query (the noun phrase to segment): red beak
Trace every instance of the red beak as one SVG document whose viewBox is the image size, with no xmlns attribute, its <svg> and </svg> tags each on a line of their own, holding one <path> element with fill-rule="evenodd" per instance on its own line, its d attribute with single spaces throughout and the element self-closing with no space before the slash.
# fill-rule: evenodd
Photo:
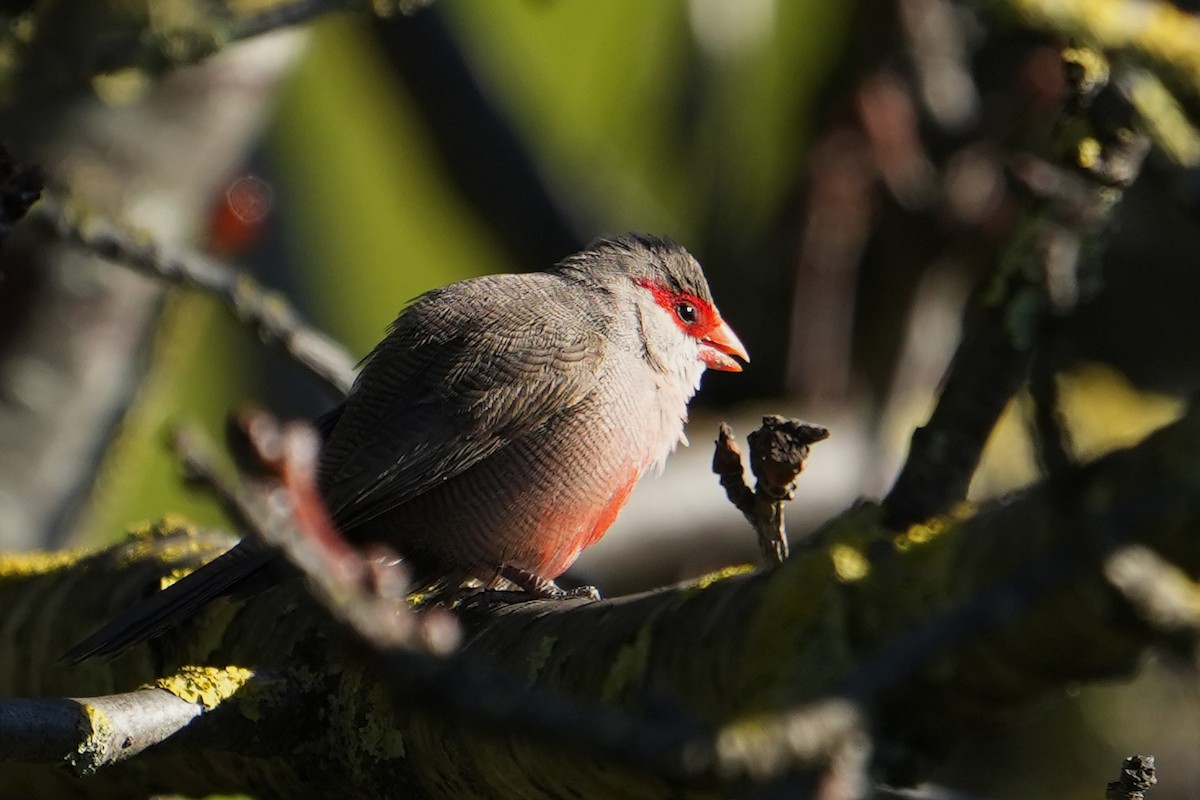
<svg viewBox="0 0 1200 800">
<path fill-rule="evenodd" d="M 734 332 L 723 320 L 719 320 L 718 325 L 701 339 L 700 358 L 709 368 L 722 371 L 739 372 L 744 368 L 732 356 L 736 356 L 748 363 L 750 358 L 743 344 Z"/>
</svg>

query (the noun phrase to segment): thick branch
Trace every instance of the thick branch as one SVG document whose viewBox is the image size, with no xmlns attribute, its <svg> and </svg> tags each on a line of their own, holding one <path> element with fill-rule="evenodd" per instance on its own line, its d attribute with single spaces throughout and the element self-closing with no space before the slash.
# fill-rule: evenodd
<svg viewBox="0 0 1200 800">
<path fill-rule="evenodd" d="M 1106 553 L 1127 542 L 1144 543 L 1189 573 L 1200 572 L 1200 414 L 1194 412 L 1145 442 L 966 518 L 949 518 L 893 536 L 880 525 L 879 509 L 862 505 L 833 523 L 817 548 L 796 555 L 774 570 L 601 603 L 532 602 L 498 609 L 470 632 L 462 657 L 503 669 L 526 684 L 632 716 L 661 714 L 664 697 L 719 733 L 718 742 L 753 742 L 793 714 L 824 707 L 829 721 L 840 696 L 875 712 L 889 754 L 913 745 L 934 753 L 1066 683 L 1126 673 L 1157 632 L 1139 621 L 1105 577 Z M 671 792 L 661 776 L 566 751 L 532 735 L 480 725 L 461 707 L 448 714 L 380 692 L 374 672 L 336 646 L 337 634 L 320 624 L 296 585 L 288 585 L 243 605 L 218 604 L 194 623 L 123 656 L 113 664 L 39 670 L 5 665 L 0 692 L 12 695 L 122 691 L 156 676 L 162 664 L 237 665 L 275 676 L 304 704 L 234 699 L 242 720 L 273 720 L 273 757 L 194 747 L 189 758 L 209 779 L 177 778 L 177 762 L 146 752 L 136 762 L 164 786 L 190 792 L 243 789 L 269 796 L 369 796 L 406 789 L 421 796 L 532 797 L 663 797 Z M 168 570 L 187 554 L 186 539 L 138 540 L 88 561 L 0 581 L 0 629 L 47 652 L 29 654 L 28 665 L 58 653 L 74 638 L 143 589 L 146 574 Z M 60 793 L 71 779 L 50 770 L 35 772 L 44 794 Z M 889 759 L 891 777 L 920 777 Z M 221 715 L 203 715 L 192 727 L 217 726 Z M 143 583 L 130 589 L 130 570 L 140 571 Z M 103 770 L 95 786 L 121 774 Z"/>
</svg>

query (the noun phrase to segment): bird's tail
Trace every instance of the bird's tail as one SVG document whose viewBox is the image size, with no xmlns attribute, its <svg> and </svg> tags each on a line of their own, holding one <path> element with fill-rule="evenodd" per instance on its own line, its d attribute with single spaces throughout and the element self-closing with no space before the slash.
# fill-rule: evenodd
<svg viewBox="0 0 1200 800">
<path fill-rule="evenodd" d="M 157 636 L 176 624 L 189 617 L 211 601 L 245 587 L 248 582 L 258 583 L 258 576 L 267 577 L 274 571 L 269 569 L 272 553 L 267 549 L 248 542 L 242 542 L 216 559 L 191 573 L 112 620 L 64 654 L 62 661 L 74 664 L 90 657 L 116 655 L 131 646 Z"/>
</svg>

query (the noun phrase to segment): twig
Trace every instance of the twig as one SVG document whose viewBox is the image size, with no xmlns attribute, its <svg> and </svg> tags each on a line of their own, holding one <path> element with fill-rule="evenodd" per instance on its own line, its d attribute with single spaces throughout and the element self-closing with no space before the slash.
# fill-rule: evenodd
<svg viewBox="0 0 1200 800">
<path fill-rule="evenodd" d="M 306 323 L 284 296 L 265 289 L 252 278 L 228 265 L 193 251 L 172 251 L 110 220 L 76 213 L 57 197 L 47 195 L 29 215 L 60 238 L 90 251 L 101 257 L 148 275 L 209 293 L 219 298 L 239 321 L 253 329 L 264 342 L 281 344 L 287 354 L 341 397 L 348 392 L 355 375 L 354 360 L 341 345 Z"/>
<path fill-rule="evenodd" d="M 1138 755 L 1127 758 L 1123 763 L 1119 779 L 1107 784 L 1105 796 L 1106 800 L 1144 800 L 1145 794 L 1157 781 L 1155 763 L 1155 757 L 1150 755 Z"/>
<path fill-rule="evenodd" d="M 148 747 L 162 742 L 177 734 L 204 712 L 205 707 L 156 688 L 146 688 L 129 693 L 82 699 L 7 699 L 0 703 L 0 762 L 63 763 L 76 775 L 86 775 L 139 754 Z"/>
<path fill-rule="evenodd" d="M 751 469 L 757 480 L 755 491 L 751 491 L 745 481 L 741 453 L 729 424 L 720 423 L 713 459 L 713 470 L 719 477 L 729 499 L 755 528 L 763 555 L 768 560 L 781 564 L 788 556 L 788 543 L 785 526 L 784 505 L 794 497 L 797 477 L 803 469 L 812 445 L 829 437 L 828 429 L 797 420 L 771 415 L 763 417 L 763 425 L 749 436 Z"/>
<path fill-rule="evenodd" d="M 1099 53 L 1077 49 L 1064 52 L 1065 68 L 1072 92 L 1060 117 L 1053 147 L 1061 166 L 1030 160 L 1018 163 L 1019 174 L 1034 197 L 1016 225 L 995 272 L 970 312 L 936 407 L 928 423 L 914 432 L 907 461 L 884 502 L 886 524 L 896 530 L 945 512 L 964 498 L 985 444 L 1001 412 L 1025 380 L 1057 287 L 1079 287 L 1076 271 L 1096 254 L 1125 188 L 1136 178 L 1148 148 L 1147 139 L 1132 129 L 1133 112 L 1129 103 L 1108 80 L 1107 63 Z"/>
<path fill-rule="evenodd" d="M 848 391 L 851 377 L 854 296 L 860 273 L 860 258 L 870 239 L 878 173 L 868 137 L 848 125 L 837 125 L 816 142 L 809 159 L 811 172 L 802 224 L 802 244 L 795 258 L 786 381 L 791 393 L 842 399 Z"/>
</svg>

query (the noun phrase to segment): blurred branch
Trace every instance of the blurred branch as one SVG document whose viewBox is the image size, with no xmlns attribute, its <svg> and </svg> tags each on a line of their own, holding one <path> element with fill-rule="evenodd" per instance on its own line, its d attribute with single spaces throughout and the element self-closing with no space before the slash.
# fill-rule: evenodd
<svg viewBox="0 0 1200 800">
<path fill-rule="evenodd" d="M 1117 550 L 1107 558 L 1104 568 L 1107 579 L 1128 601 L 1132 609 L 1147 626 L 1166 643 L 1194 659 L 1200 642 L 1200 586 L 1186 573 L 1145 546 L 1129 545 Z"/>
<path fill-rule="evenodd" d="M 962 338 L 950 366 L 938 403 L 928 423 L 914 432 L 905 466 L 884 501 L 889 526 L 899 529 L 944 512 L 965 498 L 984 446 L 1003 409 L 1024 382 L 1053 307 L 1073 304 L 1078 291 L 1078 272 L 1099 250 L 1124 191 L 1138 174 L 1149 145 L 1132 127 L 1134 113 L 1127 99 L 1108 80 L 1108 64 L 1098 53 L 1075 49 L 1064 54 L 1071 89 L 1050 150 L 1057 155 L 1057 165 L 1031 160 L 1017 163 L 1017 173 L 1032 194 L 989 281 L 968 313 Z"/>
<path fill-rule="evenodd" d="M 1050 33 L 1064 40 L 1076 40 L 1098 49 L 1131 55 L 1140 63 L 1154 70 L 1155 74 L 1185 98 L 1194 120 L 1200 112 L 1200 18 L 1165 0 L 1000 0 L 976 1 L 982 9 L 997 8 L 1017 15 L 1026 26 Z"/>
<path fill-rule="evenodd" d="M 596 226 L 587 220 L 577 191 L 555 186 L 531 149 L 531 143 L 523 140 L 493 87 L 486 85 L 463 53 L 462 46 L 440 8 L 429 8 L 417 14 L 376 19 L 372 28 L 385 56 L 430 129 L 432 145 L 437 149 L 446 176 L 457 185 L 465 201 L 488 223 L 492 236 L 506 247 L 515 263 L 527 269 L 545 267 L 582 248 Z"/>
<path fill-rule="evenodd" d="M 310 21 L 326 13 L 366 8 L 370 6 L 368 2 L 352 0 L 277 0 L 263 8 L 254 5 L 246 6 L 246 13 L 240 13 L 236 4 L 230 3 L 215 4 L 222 11 L 231 15 L 228 22 L 230 29 L 230 41 L 237 41 Z M 374 4 L 382 12 L 387 5 L 386 1 Z M 407 5 L 417 5 L 411 2 Z"/>
<path fill-rule="evenodd" d="M 277 0 L 271 3 L 216 2 L 189 4 L 185 8 L 166 8 L 152 0 L 129 2 L 93 2 L 83 13 L 71 3 L 38 3 L 19 16 L 20 24 L 10 24 L 0 31 L 0 42 L 9 56 L 0 67 L 0 104 L 13 105 L 87 85 L 89 81 L 114 76 L 124 79 L 153 76 L 203 61 L 235 43 L 307 22 L 332 11 L 377 9 L 380 13 L 418 4 L 401 0 L 370 3 L 365 0 Z"/>
<path fill-rule="evenodd" d="M 138 423 L 127 415 L 149 370 L 170 371 L 174 364 L 150 359 L 165 316 L 163 286 L 131 271 L 115 269 L 91 252 L 32 234 L 35 226 L 24 222 L 14 229 L 0 257 L 0 466 L 0 547 L 15 549 L 60 545 L 76 532 L 95 496 L 90 493 L 96 482 L 110 479 L 130 449 L 110 446 Z M 302 47 L 299 36 L 265 38 L 223 53 L 192 69 L 167 75 L 137 102 L 106 104 L 93 92 L 38 92 L 39 81 L 71 80 L 58 58 L 60 49 L 80 58 L 111 39 L 101 19 L 114 3 L 37 3 L 31 13 L 59 14 L 76 39 L 56 40 L 56 28 L 35 31 L 54 40 L 20 43 L 13 59 L 38 56 L 39 62 L 24 61 L 20 79 L 5 71 L 14 61 L 0 65 L 0 84 L 29 94 L 4 109 L 4 136 L 21 159 L 42 164 L 53 183 L 69 186 L 72 198 L 111 217 L 129 219 L 167 247 L 188 237 L 199 214 L 258 133 L 269 101 Z M 33 28 L 24 20 L 7 28 L 11 34 Z"/>
<path fill-rule="evenodd" d="M 459 634 L 455 620 L 437 612 L 423 616 L 430 624 L 421 628 L 403 601 L 409 580 L 406 568 L 394 553 L 376 553 L 374 558 L 366 558 L 342 539 L 321 502 L 316 476 L 319 441 L 315 429 L 301 421 L 282 427 L 264 411 L 242 413 L 238 419 L 239 433 L 245 437 L 262 465 L 272 471 L 273 482 L 256 490 L 232 484 L 222 477 L 200 433 L 185 428 L 176 432 L 173 445 L 189 479 L 218 496 L 248 537 L 280 553 L 307 578 L 311 590 L 324 607 L 375 650 L 403 647 L 422 650 L 449 651 L 457 645 Z"/>
<path fill-rule="evenodd" d="M 949 0 L 898 0 L 899 21 L 905 35 L 908 57 L 913 65 L 914 79 L 921 105 L 942 132 L 960 132 L 974 122 L 983 104 L 972 75 L 970 62 L 972 51 L 968 27 L 962 23 L 960 10 Z"/>
<path fill-rule="evenodd" d="M 354 379 L 354 361 L 340 344 L 304 322 L 299 313 L 283 295 L 266 290 L 251 277 L 225 264 L 193 251 L 171 250 L 147 237 L 98 216 L 76 213 L 56 197 L 47 195 L 30 216 L 57 237 L 87 250 L 100 257 L 145 274 L 214 295 L 223 302 L 237 320 L 253 329 L 264 342 L 279 344 L 287 354 L 341 398 L 347 393 Z"/>
<path fill-rule="evenodd" d="M 1200 131 L 1188 118 L 1176 98 L 1155 74 L 1146 69 L 1126 68 L 1118 72 L 1117 79 L 1139 115 L 1142 126 L 1157 150 L 1182 167 L 1195 167 L 1200 165 Z"/>
<path fill-rule="evenodd" d="M 848 126 L 837 126 L 814 145 L 809 161 L 809 176 L 800 248 L 796 258 L 789 330 L 787 387 L 791 392 L 838 400 L 848 391 L 851 380 L 853 301 L 859 278 L 860 261 L 869 241 L 876 203 L 874 195 L 878 174 L 866 136 Z"/>
<path fill-rule="evenodd" d="M 1061 397 L 1057 376 L 1058 363 L 1053 358 L 1050 347 L 1042 346 L 1034 354 L 1029 373 L 1029 393 L 1033 406 L 1032 432 L 1038 461 L 1043 473 L 1053 477 L 1063 474 L 1074 465 L 1075 459 L 1070 433 L 1061 411 Z"/>
</svg>

